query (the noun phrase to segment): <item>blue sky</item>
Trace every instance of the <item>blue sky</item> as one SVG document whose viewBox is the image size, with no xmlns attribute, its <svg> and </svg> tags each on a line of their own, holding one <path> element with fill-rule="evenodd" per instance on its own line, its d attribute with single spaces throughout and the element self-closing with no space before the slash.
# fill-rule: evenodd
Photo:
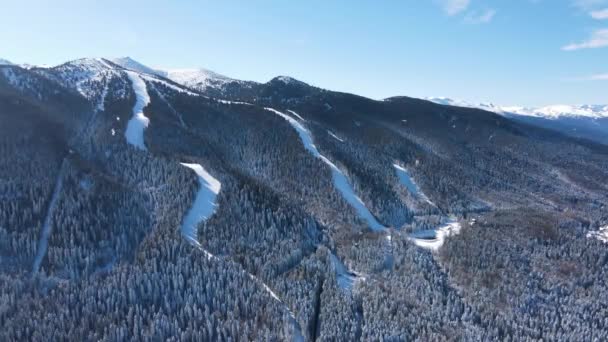
<svg viewBox="0 0 608 342">
<path fill-rule="evenodd" d="M 50 1 L 21 0 L 4 3 L 0 12 L 0 56 L 17 63 L 54 64 L 81 57 L 105 57 L 130 56 L 146 65 L 173 68 L 204 67 L 235 78 L 266 81 L 277 75 L 289 75 L 317 86 L 355 93 L 374 98 L 402 95 L 418 97 L 444 96 L 471 101 L 485 101 L 499 104 L 536 106 L 560 103 L 608 103 L 608 0 L 397 0 L 393 1 L 319 0 L 298 1 L 284 0 L 163 1 L 159 0 Z"/>
</svg>

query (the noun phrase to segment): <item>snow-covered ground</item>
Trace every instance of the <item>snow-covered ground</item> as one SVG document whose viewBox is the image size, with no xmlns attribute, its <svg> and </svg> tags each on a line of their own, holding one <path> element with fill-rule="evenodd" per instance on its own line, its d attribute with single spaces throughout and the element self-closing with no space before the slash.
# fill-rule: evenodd
<svg viewBox="0 0 608 342">
<path fill-rule="evenodd" d="M 62 191 L 64 174 L 67 166 L 65 159 L 61 166 L 56 182 L 51 198 L 47 211 L 45 219 L 41 228 L 41 235 L 39 240 L 36 254 L 33 265 L 33 274 L 36 274 L 39 270 L 43 259 L 46 254 L 48 246 L 48 240 L 52 231 L 52 215 L 56 208 L 61 191 Z"/>
<path fill-rule="evenodd" d="M 200 94 L 193 92 L 182 86 L 179 86 L 168 82 L 153 75 L 139 74 L 141 77 L 147 81 L 152 82 L 158 83 L 177 92 L 191 96 L 200 96 Z"/>
<path fill-rule="evenodd" d="M 186 215 L 183 220 L 181 228 L 181 234 L 186 240 L 198 247 L 211 259 L 212 254 L 202 248 L 198 240 L 198 227 L 200 223 L 209 219 L 213 214 L 217 207 L 216 198 L 221 188 L 221 183 L 207 172 L 200 164 L 195 164 L 181 163 L 181 165 L 191 169 L 197 174 L 200 186 L 191 208 Z"/>
<path fill-rule="evenodd" d="M 423 230 L 415 232 L 409 234 L 409 239 L 414 242 L 417 246 L 434 251 L 438 251 L 440 247 L 444 244 L 446 239 L 451 236 L 456 235 L 460 232 L 461 228 L 461 224 L 456 221 L 451 221 L 433 230 Z"/>
<path fill-rule="evenodd" d="M 306 120 L 297 113 L 292 110 L 289 110 L 287 111 L 296 117 L 303 122 L 306 122 Z"/>
<path fill-rule="evenodd" d="M 147 150 L 144 141 L 144 131 L 148 126 L 150 121 L 145 115 L 143 111 L 146 106 L 150 103 L 150 99 L 145 82 L 143 80 L 136 72 L 131 71 L 127 71 L 128 76 L 131 81 L 136 97 L 136 102 L 133 108 L 133 117 L 129 120 L 125 134 L 126 139 L 128 143 L 142 150 Z"/>
<path fill-rule="evenodd" d="M 271 108 L 264 108 L 280 116 L 289 122 L 299 135 L 304 146 L 313 156 L 319 158 L 331 168 L 333 181 L 334 185 L 339 191 L 343 197 L 356 211 L 361 219 L 363 219 L 369 226 L 372 230 L 379 231 L 387 229 L 381 224 L 380 224 L 357 195 L 352 187 L 349 183 L 347 178 L 341 170 L 332 162 L 327 158 L 320 154 L 313 141 L 310 131 L 299 122 L 297 120 L 286 114 Z"/>
<path fill-rule="evenodd" d="M 593 232 L 589 232 L 587 235 L 588 238 L 595 238 L 599 240 L 604 243 L 608 243 L 608 225 L 602 227 L 597 231 Z"/>
<path fill-rule="evenodd" d="M 335 139 L 339 141 L 340 142 L 344 142 L 344 139 L 343 139 L 339 137 L 331 131 L 327 130 L 329 131 L 327 131 L 330 136 Z"/>
<path fill-rule="evenodd" d="M 109 85 L 107 81 L 104 85 L 104 88 L 101 94 L 96 107 L 96 112 L 103 112 L 105 109 L 105 100 L 107 96 Z"/>
<path fill-rule="evenodd" d="M 365 280 L 365 277 L 360 277 L 355 273 L 348 270 L 345 265 L 341 262 L 337 256 L 332 253 L 330 255 L 332 266 L 333 267 L 337 277 L 338 284 L 342 289 L 350 291 L 354 285 L 358 281 Z"/>
<path fill-rule="evenodd" d="M 429 204 L 435 207 L 435 204 L 420 190 L 418 186 L 409 174 L 409 172 L 403 167 L 397 164 L 393 164 L 397 175 L 402 185 L 404 185 L 412 195 L 418 197 Z"/>
</svg>

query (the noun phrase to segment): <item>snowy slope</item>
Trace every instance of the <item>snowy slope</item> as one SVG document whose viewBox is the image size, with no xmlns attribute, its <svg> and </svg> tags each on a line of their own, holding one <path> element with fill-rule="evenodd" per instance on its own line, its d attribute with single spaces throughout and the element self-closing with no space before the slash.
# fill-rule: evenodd
<svg viewBox="0 0 608 342">
<path fill-rule="evenodd" d="M 429 198 L 420 190 L 418 186 L 409 174 L 409 172 L 403 167 L 397 164 L 393 164 L 398 178 L 403 186 L 405 186 L 411 194 L 421 199 L 430 205 L 435 206 L 435 204 L 429 200 Z"/>
<path fill-rule="evenodd" d="M 110 59 L 111 62 L 120 66 L 126 69 L 132 70 L 141 73 L 149 74 L 153 75 L 166 76 L 163 71 L 154 69 L 144 65 L 136 61 L 129 57 L 122 57 L 118 58 Z"/>
<path fill-rule="evenodd" d="M 196 89 L 203 92 L 207 87 L 217 87 L 235 81 L 235 80 L 206 69 L 184 69 L 166 70 L 166 77 L 177 83 Z"/>
<path fill-rule="evenodd" d="M 127 73 L 132 84 L 136 97 L 136 102 L 133 108 L 133 117 L 129 120 L 125 134 L 126 139 L 128 143 L 142 150 L 147 150 L 144 141 L 144 131 L 148 126 L 150 121 L 145 115 L 143 111 L 146 106 L 150 103 L 150 99 L 145 82 L 143 80 L 136 72 L 128 71 Z"/>
<path fill-rule="evenodd" d="M 68 88 L 77 91 L 86 98 L 96 107 L 98 111 L 104 109 L 104 100 L 107 94 L 109 84 L 114 81 L 120 82 L 123 88 L 119 88 L 116 83 L 114 90 L 111 94 L 113 98 L 126 98 L 128 82 L 122 70 L 102 59 L 86 58 L 72 61 L 50 68 L 33 67 L 32 70 L 40 75 L 55 81 Z"/>
<path fill-rule="evenodd" d="M 604 243 L 608 243 L 608 225 L 605 226 L 600 228 L 598 231 L 594 232 L 589 232 L 587 235 L 588 238 L 595 238 L 599 240 Z"/>
<path fill-rule="evenodd" d="M 416 232 L 409 234 L 409 239 L 417 245 L 417 246 L 434 251 L 438 251 L 440 247 L 444 244 L 447 238 L 451 236 L 456 235 L 460 232 L 461 228 L 461 224 L 456 221 L 451 221 L 433 230 L 425 230 Z"/>
<path fill-rule="evenodd" d="M 197 174 L 200 186 L 191 208 L 186 215 L 183 220 L 181 228 L 181 232 L 186 240 L 203 250 L 208 257 L 213 257 L 210 253 L 201 248 L 201 244 L 198 240 L 198 227 L 200 223 L 209 219 L 217 209 L 216 198 L 221 188 L 221 183 L 211 175 L 199 164 L 195 164 L 181 163 L 181 165 L 191 169 Z"/>
<path fill-rule="evenodd" d="M 278 115 L 288 121 L 297 132 L 306 150 L 307 150 L 315 157 L 320 159 L 331 168 L 334 185 L 339 191 L 343 197 L 356 211 L 361 219 L 365 221 L 372 230 L 378 231 L 386 229 L 383 225 L 379 223 L 360 198 L 356 194 L 354 190 L 348 181 L 348 179 L 338 167 L 326 157 L 320 154 L 313 142 L 311 133 L 300 122 L 286 114 L 271 108 L 264 108 Z"/>
<path fill-rule="evenodd" d="M 145 74 L 158 76 L 166 78 L 174 82 L 182 85 L 202 92 L 203 91 L 210 87 L 219 89 L 232 82 L 242 82 L 203 68 L 193 69 L 168 69 L 152 68 L 144 65 L 136 61 L 129 57 L 124 57 L 120 58 L 112 59 L 112 62 L 124 68 Z"/>
</svg>

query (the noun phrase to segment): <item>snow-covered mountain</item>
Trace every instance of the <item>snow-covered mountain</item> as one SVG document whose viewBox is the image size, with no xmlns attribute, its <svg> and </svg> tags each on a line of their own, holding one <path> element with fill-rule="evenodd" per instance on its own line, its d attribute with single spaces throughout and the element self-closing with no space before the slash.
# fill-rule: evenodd
<svg viewBox="0 0 608 342">
<path fill-rule="evenodd" d="M 608 105 L 554 105 L 537 108 L 521 107 L 501 107 L 502 112 L 530 116 L 550 118 L 571 117 L 579 117 L 596 118 L 596 119 L 608 117 Z"/>
<path fill-rule="evenodd" d="M 206 69 L 201 68 L 199 69 L 182 69 L 166 70 L 166 77 L 177 83 L 202 91 L 206 90 L 209 87 L 220 87 L 231 82 L 237 82 L 235 80 L 225 76 Z"/>
<path fill-rule="evenodd" d="M 117 60 L 85 58 L 50 67 L 0 66 L 0 297 L 4 297 L 0 341 L 41 340 L 50 335 L 59 340 L 143 340 L 152 339 L 313 341 L 318 340 L 568 340 L 575 330 L 580 340 L 608 340 L 608 327 L 603 310 L 607 301 L 605 232 L 608 184 L 608 147 L 573 138 L 519 121 L 521 117 L 555 123 L 579 117 L 548 118 L 511 114 L 491 104 L 472 105 L 447 99 L 434 99 L 447 106 L 403 96 L 379 101 L 356 95 L 319 88 L 283 75 L 261 83 L 234 80 L 203 70 L 162 71 L 125 57 Z M 605 118 L 586 117 L 599 123 Z"/>
<path fill-rule="evenodd" d="M 443 97 L 431 97 L 424 99 L 438 104 L 461 107 L 476 108 L 496 113 L 512 119 L 534 125 L 559 131 L 574 137 L 594 140 L 603 143 L 608 144 L 608 105 L 554 105 L 541 107 L 499 106 L 489 103 L 474 103 Z"/>
<path fill-rule="evenodd" d="M 476 108 L 497 113 L 502 113 L 502 108 L 492 103 L 477 103 L 477 104 L 461 100 L 458 100 L 446 97 L 426 97 L 425 100 L 433 102 L 438 104 L 445 105 L 472 108 Z"/>
<path fill-rule="evenodd" d="M 128 69 L 142 73 L 157 75 L 165 77 L 167 75 L 164 71 L 151 68 L 129 57 L 122 57 L 118 58 L 110 59 L 110 61 L 126 69 Z"/>
<path fill-rule="evenodd" d="M 170 69 L 152 68 L 144 65 L 136 61 L 129 57 L 123 57 L 110 60 L 114 63 L 128 69 L 143 73 L 157 75 L 168 79 L 174 82 L 196 90 L 201 92 L 212 91 L 210 92 L 218 91 L 222 92 L 230 83 L 243 84 L 252 83 L 254 82 L 242 81 L 228 77 L 207 69 L 202 68 L 186 69 Z"/>
<path fill-rule="evenodd" d="M 5 59 L 0 58 L 0 65 L 11 65 L 14 64 L 9 61 Z"/>
<path fill-rule="evenodd" d="M 587 104 L 581 105 L 553 105 L 541 107 L 504 106 L 501 106 L 490 103 L 475 103 L 443 97 L 428 97 L 424 99 L 438 104 L 463 107 L 476 108 L 494 112 L 498 114 L 511 114 L 549 118 L 572 117 L 605 118 L 608 117 L 608 105 L 591 105 Z"/>
</svg>

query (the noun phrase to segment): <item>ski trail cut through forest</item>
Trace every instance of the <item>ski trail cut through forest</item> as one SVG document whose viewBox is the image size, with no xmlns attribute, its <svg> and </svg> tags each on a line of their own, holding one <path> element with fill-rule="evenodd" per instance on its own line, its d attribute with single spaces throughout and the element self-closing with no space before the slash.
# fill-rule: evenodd
<svg viewBox="0 0 608 342">
<path fill-rule="evenodd" d="M 125 132 L 125 136 L 128 143 L 141 150 L 147 150 L 144 141 L 144 131 L 148 126 L 150 121 L 148 117 L 145 116 L 143 111 L 146 106 L 150 103 L 150 99 L 145 82 L 143 80 L 137 73 L 130 71 L 126 71 L 132 85 L 133 90 L 136 96 L 136 101 L 133 110 L 133 116 L 129 121 Z"/>
<path fill-rule="evenodd" d="M 41 235 L 38 243 L 37 252 L 34 262 L 32 273 L 34 274 L 38 273 L 43 259 L 46 254 L 48 247 L 48 240 L 52 231 L 52 215 L 57 205 L 60 194 L 63 188 L 63 180 L 65 171 L 67 167 L 67 162 L 65 157 L 62 162 L 51 198 L 47 211 L 45 219 L 41 228 Z"/>
<path fill-rule="evenodd" d="M 361 219 L 363 219 L 373 231 L 382 231 L 386 229 L 383 225 L 379 223 L 360 198 L 356 194 L 344 173 L 332 162 L 327 158 L 320 154 L 312 139 L 311 132 L 295 119 L 286 114 L 271 108 L 264 108 L 278 115 L 288 121 L 297 132 L 305 148 L 315 157 L 320 159 L 331 168 L 334 186 L 338 189 L 342 196 L 356 211 Z"/>
<path fill-rule="evenodd" d="M 300 342 L 300 341 L 304 342 L 304 338 L 302 334 L 301 327 L 294 313 L 278 296 L 270 287 L 254 275 L 247 272 L 250 278 L 256 282 L 260 283 L 264 288 L 275 300 L 283 305 L 286 309 L 290 317 L 291 322 L 293 325 L 295 337 L 294 335 L 294 341 Z"/>
<path fill-rule="evenodd" d="M 187 127 L 185 123 L 181 114 L 175 110 L 173 106 L 168 101 L 163 93 L 157 89 L 157 87 L 153 85 L 153 88 L 158 95 L 165 103 L 168 107 L 175 115 L 178 119 L 182 128 L 186 129 Z"/>
<path fill-rule="evenodd" d="M 198 226 L 203 222 L 209 219 L 215 212 L 217 208 L 216 198 L 221 189 L 221 183 L 204 169 L 200 164 L 179 163 L 182 165 L 194 171 L 198 177 L 200 187 L 191 208 L 186 215 L 183 220 L 181 228 L 181 234 L 186 240 L 206 255 L 208 259 L 217 258 L 212 254 L 203 248 L 198 239 Z M 294 327 L 295 337 L 295 341 L 303 341 L 301 329 L 295 315 L 291 310 L 268 285 L 252 274 L 248 272 L 244 271 L 252 280 L 260 284 L 270 296 L 285 307 L 289 314 Z"/>
<path fill-rule="evenodd" d="M 200 164 L 179 163 L 182 165 L 194 171 L 197 175 L 200 186 L 192 206 L 184 218 L 181 227 L 181 234 L 186 240 L 198 248 L 206 254 L 209 259 L 214 256 L 204 249 L 198 240 L 198 228 L 199 224 L 209 219 L 214 213 L 217 207 L 216 198 L 221 188 L 221 183 L 207 172 Z"/>
<path fill-rule="evenodd" d="M 403 186 L 405 186 L 410 193 L 415 196 L 421 199 L 430 205 L 436 206 L 420 189 L 416 182 L 412 178 L 407 170 L 403 167 L 397 164 L 393 164 L 394 169 L 395 168 L 398 178 Z"/>
<path fill-rule="evenodd" d="M 366 277 L 361 277 L 357 275 L 357 273 L 350 271 L 346 267 L 339 259 L 335 254 L 331 253 L 330 256 L 331 263 L 337 278 L 338 284 L 340 287 L 342 289 L 350 292 L 357 281 L 364 281 Z"/>
</svg>

